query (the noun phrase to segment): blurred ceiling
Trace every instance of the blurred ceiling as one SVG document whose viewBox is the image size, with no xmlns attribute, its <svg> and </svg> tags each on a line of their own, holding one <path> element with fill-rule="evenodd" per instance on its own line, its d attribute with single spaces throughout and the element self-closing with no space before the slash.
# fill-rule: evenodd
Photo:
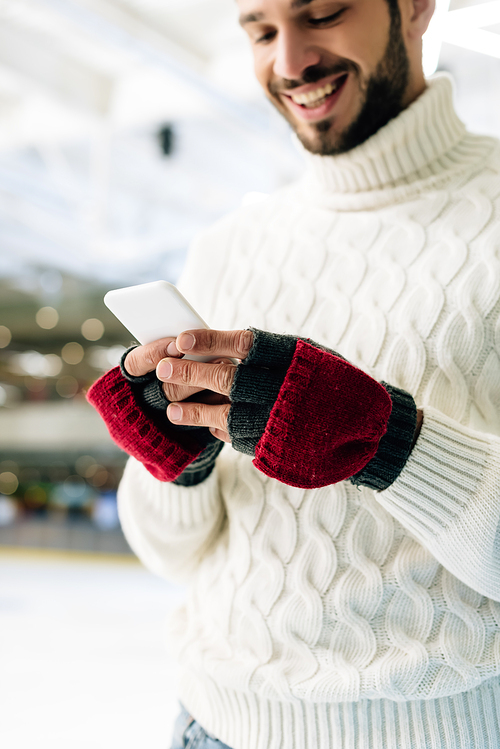
<svg viewBox="0 0 500 749">
<path fill-rule="evenodd" d="M 0 0 L 0 277 L 17 279 L 31 269 L 55 269 L 115 285 L 177 275 L 187 245 L 199 230 L 239 204 L 247 192 L 269 192 L 292 179 L 301 170 L 301 160 L 291 143 L 287 127 L 267 104 L 253 76 L 249 45 L 236 20 L 237 10 L 235 0 Z M 457 102 L 460 114 L 473 129 L 500 135 L 500 0 L 476 4 L 461 0 L 439 0 L 435 22 L 426 42 L 428 65 L 433 70 L 437 62 L 457 77 Z M 171 152 L 163 154 L 158 132 L 167 125 L 171 130 Z"/>
</svg>

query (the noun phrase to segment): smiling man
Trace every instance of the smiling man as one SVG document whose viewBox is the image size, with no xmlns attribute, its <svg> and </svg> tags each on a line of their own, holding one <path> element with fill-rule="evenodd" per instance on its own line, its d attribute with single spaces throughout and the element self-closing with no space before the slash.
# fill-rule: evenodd
<svg viewBox="0 0 500 749">
<path fill-rule="evenodd" d="M 494 139 L 468 134 L 453 109 L 451 80 L 443 74 L 427 82 L 422 74 L 421 39 L 433 11 L 431 0 L 239 0 L 240 21 L 252 44 L 256 74 L 267 96 L 290 124 L 304 147 L 304 177 L 256 205 L 244 207 L 203 234 L 192 246 L 180 286 L 214 330 L 194 330 L 133 349 L 89 390 L 89 399 L 100 412 L 116 442 L 131 455 L 118 493 L 121 524 L 134 551 L 153 572 L 188 584 L 188 596 L 171 629 L 180 660 L 179 692 L 182 708 L 171 749 L 499 749 L 500 738 L 500 144 Z M 216 356 L 209 364 L 183 358 L 185 354 Z"/>
<path fill-rule="evenodd" d="M 424 90 L 425 84 L 420 61 L 412 66 L 402 32 L 402 16 L 396 0 L 389 0 L 383 3 L 361 0 L 354 2 L 321 2 L 317 0 L 290 3 L 270 2 L 261 4 L 262 10 L 254 11 L 255 2 L 242 0 L 239 4 L 241 10 L 240 23 L 248 33 L 253 47 L 256 75 L 271 101 L 289 122 L 308 151 L 325 155 L 332 155 L 350 150 L 364 141 L 397 114 Z M 429 12 L 424 13 L 416 19 L 419 31 L 429 21 Z"/>
</svg>

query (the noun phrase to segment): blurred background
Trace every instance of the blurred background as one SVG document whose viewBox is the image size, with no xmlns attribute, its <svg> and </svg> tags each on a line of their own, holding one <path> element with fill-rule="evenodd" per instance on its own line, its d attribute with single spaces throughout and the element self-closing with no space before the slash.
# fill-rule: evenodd
<svg viewBox="0 0 500 749">
<path fill-rule="evenodd" d="M 193 236 L 227 212 L 298 177 L 303 166 L 286 126 L 265 100 L 254 79 L 249 47 L 238 25 L 235 0 L 0 0 L 0 620 L 3 680 L 0 699 L 9 716 L 0 729 L 3 746 L 15 747 L 166 747 L 175 710 L 175 667 L 163 646 L 164 620 L 183 592 L 153 577 L 138 565 L 119 528 L 115 494 L 126 456 L 113 445 L 100 419 L 84 399 L 87 387 L 118 360 L 131 338 L 101 302 L 108 289 L 162 278 L 176 282 Z M 455 78 L 457 111 L 472 131 L 500 136 L 500 1 L 439 0 L 437 13 L 425 41 L 425 71 L 448 70 Z"/>
</svg>

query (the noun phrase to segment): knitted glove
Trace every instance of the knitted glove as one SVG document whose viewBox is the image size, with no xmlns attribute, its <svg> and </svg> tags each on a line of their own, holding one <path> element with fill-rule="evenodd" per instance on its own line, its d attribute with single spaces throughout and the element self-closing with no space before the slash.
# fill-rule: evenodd
<svg viewBox="0 0 500 749">
<path fill-rule="evenodd" d="M 167 421 L 170 433 L 181 432 L 191 432 L 191 436 L 206 446 L 197 458 L 183 470 L 183 472 L 172 482 L 184 486 L 193 486 L 205 480 L 214 468 L 216 459 L 225 444 L 212 435 L 207 428 L 184 425 L 174 425 Z M 138 346 L 133 345 L 122 356 L 120 366 L 122 375 L 131 385 L 133 391 L 144 412 L 158 418 L 161 411 L 163 418 L 170 402 L 166 397 L 163 388 L 163 384 L 156 376 L 155 370 L 142 376 L 133 376 L 128 373 L 124 363 L 129 352 Z M 164 417 L 162 421 L 165 429 Z"/>
<path fill-rule="evenodd" d="M 113 368 L 90 387 L 86 398 L 96 409 L 104 420 L 112 438 L 123 450 L 141 462 L 152 475 L 161 481 L 169 481 L 186 486 L 194 485 L 204 480 L 212 471 L 216 458 L 223 446 L 206 428 L 202 428 L 170 425 L 165 413 L 168 403 L 154 372 L 140 377 L 133 377 L 126 372 L 123 363 L 130 349 L 122 357 L 121 366 Z"/>
<path fill-rule="evenodd" d="M 228 429 L 234 449 L 254 456 L 254 465 L 265 474 L 286 484 L 307 489 L 321 487 L 349 479 L 355 484 L 383 491 L 398 477 L 411 451 L 416 424 L 416 407 L 413 398 L 406 392 L 375 380 L 334 352 L 315 343 L 292 336 L 278 335 L 252 329 L 254 336 L 253 346 L 245 360 L 238 366 L 230 395 L 232 403 L 228 419 Z"/>
</svg>

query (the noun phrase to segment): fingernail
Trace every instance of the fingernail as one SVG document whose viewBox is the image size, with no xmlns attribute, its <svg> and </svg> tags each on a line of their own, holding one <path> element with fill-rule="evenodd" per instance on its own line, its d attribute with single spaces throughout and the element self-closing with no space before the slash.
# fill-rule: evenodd
<svg viewBox="0 0 500 749">
<path fill-rule="evenodd" d="M 172 374 L 173 368 L 171 363 L 166 360 L 161 360 L 157 366 L 156 372 L 159 379 L 168 379 Z"/>
<path fill-rule="evenodd" d="M 194 347 L 196 340 L 194 335 L 190 333 L 182 333 L 178 338 L 179 345 L 182 351 L 189 351 Z"/>
<path fill-rule="evenodd" d="M 170 404 L 167 410 L 167 415 L 170 421 L 179 421 L 182 416 L 182 408 L 175 404 Z"/>
<path fill-rule="evenodd" d="M 172 342 L 168 344 L 167 349 L 167 353 L 171 356 L 178 356 L 180 352 L 178 350 L 176 346 L 175 342 Z"/>
</svg>

